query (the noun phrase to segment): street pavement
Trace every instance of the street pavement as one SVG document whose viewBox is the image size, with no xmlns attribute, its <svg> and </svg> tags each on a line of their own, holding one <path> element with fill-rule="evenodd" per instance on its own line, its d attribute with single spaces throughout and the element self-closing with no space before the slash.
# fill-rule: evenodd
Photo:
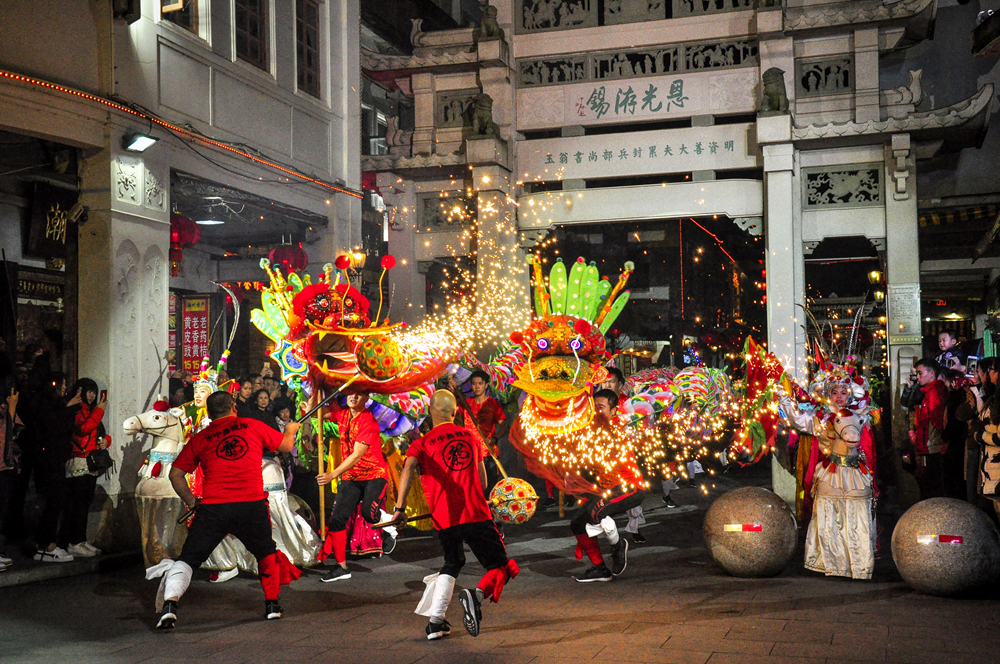
<svg viewBox="0 0 1000 664">
<path fill-rule="evenodd" d="M 704 490 L 689 487 L 673 493 L 680 507 L 667 509 L 657 493 L 646 496 L 646 543 L 632 546 L 626 573 L 609 583 L 578 584 L 571 578 L 587 567 L 573 558 L 574 540 L 556 511 L 540 511 L 527 525 L 507 528 L 508 551 L 519 563 L 522 573 L 507 585 L 500 604 L 484 604 L 482 633 L 475 639 L 463 631 L 457 594 L 449 610 L 453 633 L 443 641 L 425 641 L 426 619 L 411 613 L 423 590 L 422 577 L 438 570 L 442 562 L 434 536 L 411 530 L 389 557 L 351 561 L 352 580 L 320 584 L 321 567 L 308 571 L 282 593 L 283 620 L 263 621 L 263 597 L 257 580 L 245 574 L 222 585 L 207 583 L 207 573 L 199 572 L 181 603 L 176 630 L 156 632 L 154 606 L 157 582 L 144 580 L 141 566 L 0 589 L 0 663 L 13 664 L 61 662 L 80 664 L 287 662 L 292 661 L 389 664 L 486 663 L 492 664 L 608 662 L 678 664 L 764 664 L 877 662 L 974 664 L 998 662 L 996 643 L 1000 602 L 995 599 L 945 599 L 919 595 L 902 583 L 887 554 L 879 560 L 873 581 L 828 578 L 803 570 L 801 550 L 783 574 L 769 579 L 732 579 L 712 563 L 703 545 L 701 526 L 705 510 L 719 492 L 748 483 L 764 484 L 760 474 L 707 480 Z M 483 572 L 471 554 L 458 584 L 473 587 Z M 891 529 L 882 534 L 887 553 Z"/>
</svg>

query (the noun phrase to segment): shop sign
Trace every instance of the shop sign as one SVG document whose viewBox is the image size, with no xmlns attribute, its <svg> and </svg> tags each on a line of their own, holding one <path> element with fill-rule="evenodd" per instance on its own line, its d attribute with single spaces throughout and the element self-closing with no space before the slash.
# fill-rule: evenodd
<svg viewBox="0 0 1000 664">
<path fill-rule="evenodd" d="M 177 326 L 176 322 L 177 318 L 177 296 L 171 292 L 168 299 L 168 369 L 170 373 L 176 372 L 177 358 L 176 350 L 177 346 Z"/>
<path fill-rule="evenodd" d="M 199 297 L 197 298 L 186 298 L 182 300 L 182 325 L 180 330 L 182 349 L 182 370 L 198 373 L 203 357 L 208 354 L 209 344 L 209 298 Z"/>
<path fill-rule="evenodd" d="M 32 199 L 31 216 L 29 225 L 27 255 L 45 258 L 66 258 L 66 245 L 67 233 L 75 231 L 69 227 L 69 212 L 78 199 L 78 192 L 49 185 L 45 183 L 35 183 Z"/>
<path fill-rule="evenodd" d="M 755 90 L 759 80 L 756 67 L 746 67 L 734 70 L 688 74 L 676 74 L 620 80 L 605 80 L 518 90 L 517 97 L 519 129 L 632 122 L 641 121 L 669 120 L 700 115 L 751 112 L 756 108 Z"/>
<path fill-rule="evenodd" d="M 55 283 L 23 277 L 19 277 L 18 282 L 18 298 L 55 302 L 63 298 L 64 285 L 60 283 Z"/>
<path fill-rule="evenodd" d="M 752 138 L 752 123 L 613 134 L 590 135 L 518 142 L 519 178 L 525 182 L 591 178 L 709 170 L 753 168 L 757 166 L 756 146 Z"/>
</svg>

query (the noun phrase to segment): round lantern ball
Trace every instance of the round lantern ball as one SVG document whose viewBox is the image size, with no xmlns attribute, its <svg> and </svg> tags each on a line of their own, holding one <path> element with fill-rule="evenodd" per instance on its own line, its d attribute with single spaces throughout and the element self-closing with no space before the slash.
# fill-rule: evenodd
<svg viewBox="0 0 1000 664">
<path fill-rule="evenodd" d="M 986 588 L 1000 576 L 1000 533 L 987 516 L 980 510 L 967 502 L 951 498 L 932 498 L 918 503 L 905 512 L 898 522 L 893 532 L 891 546 L 893 559 L 904 581 L 918 592 L 942 596 L 955 596 Z"/>
<path fill-rule="evenodd" d="M 797 525 L 795 517 L 783 499 L 773 492 L 757 487 L 744 487 L 727 492 L 715 500 L 704 518 L 703 533 L 707 548 L 713 560 L 731 575 L 741 577 L 769 577 L 780 573 L 788 564 L 795 551 L 797 540 Z"/>
</svg>

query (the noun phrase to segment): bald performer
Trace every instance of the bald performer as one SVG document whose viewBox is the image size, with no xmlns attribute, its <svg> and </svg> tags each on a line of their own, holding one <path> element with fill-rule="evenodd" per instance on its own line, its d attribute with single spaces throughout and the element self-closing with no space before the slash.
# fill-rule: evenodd
<svg viewBox="0 0 1000 664">
<path fill-rule="evenodd" d="M 475 589 L 464 589 L 459 596 L 463 611 L 463 624 L 470 635 L 477 636 L 480 630 L 481 604 L 486 597 L 498 602 L 505 583 L 519 572 L 515 560 L 508 559 L 503 541 L 493 521 L 491 510 L 485 497 L 486 483 L 483 446 L 464 428 L 453 424 L 457 407 L 455 396 L 447 390 L 438 390 L 432 397 L 430 407 L 433 429 L 410 445 L 402 472 L 393 521 L 400 526 L 406 522 L 405 506 L 415 470 L 419 469 L 422 485 L 444 555 L 444 564 L 439 573 L 424 577 L 425 591 L 415 612 L 430 619 L 425 631 L 428 640 L 441 639 L 451 631 L 445 614 L 451 600 L 457 576 L 466 562 L 463 544 L 468 544 L 474 555 L 487 571 Z"/>
</svg>

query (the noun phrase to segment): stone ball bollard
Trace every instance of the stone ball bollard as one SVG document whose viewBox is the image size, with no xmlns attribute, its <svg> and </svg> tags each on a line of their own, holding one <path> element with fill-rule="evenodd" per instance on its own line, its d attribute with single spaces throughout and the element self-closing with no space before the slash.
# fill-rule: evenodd
<svg viewBox="0 0 1000 664">
<path fill-rule="evenodd" d="M 1000 533 L 987 516 L 978 508 L 966 502 L 951 498 L 932 498 L 920 502 L 908 509 L 899 520 L 892 534 L 891 547 L 893 559 L 899 572 L 907 584 L 919 592 L 932 595 L 945 596 L 960 595 L 987 588 L 1000 576 Z"/>
<path fill-rule="evenodd" d="M 704 517 L 703 532 L 706 545 L 713 560 L 731 575 L 741 577 L 767 577 L 777 575 L 787 566 L 795 551 L 797 543 L 797 525 L 795 517 L 785 501 L 773 492 L 757 487 L 744 487 L 727 492 L 715 500 Z"/>
</svg>

